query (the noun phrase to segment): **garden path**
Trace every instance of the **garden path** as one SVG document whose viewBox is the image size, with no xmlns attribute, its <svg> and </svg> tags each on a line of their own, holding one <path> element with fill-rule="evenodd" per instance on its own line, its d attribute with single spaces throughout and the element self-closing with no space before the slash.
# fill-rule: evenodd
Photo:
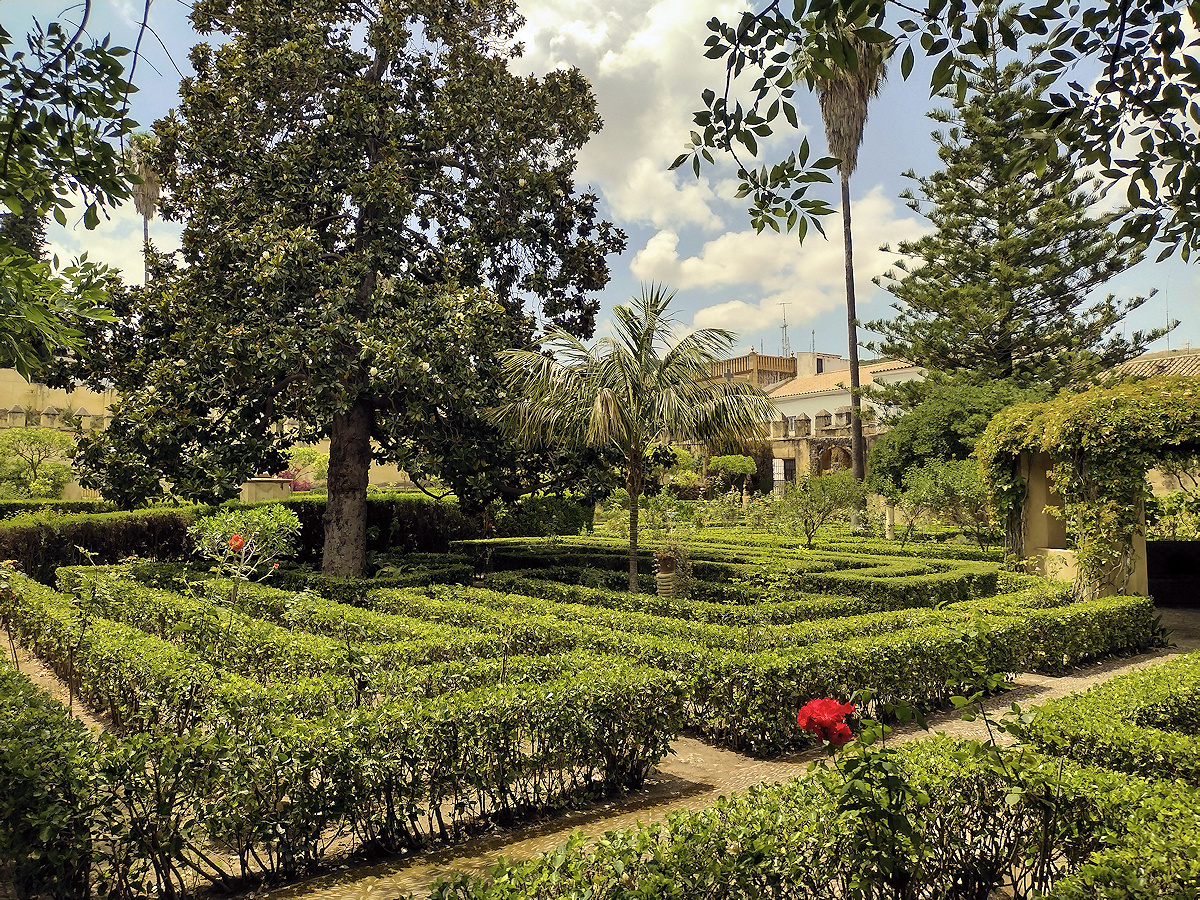
<svg viewBox="0 0 1200 900">
<path fill-rule="evenodd" d="M 663 761 L 642 789 L 618 799 L 535 823 L 502 830 L 442 851 L 371 865 L 348 868 L 256 896 L 270 900 L 390 900 L 410 893 L 423 894 L 439 878 L 457 872 L 485 873 L 501 856 L 521 861 L 563 843 L 576 828 L 591 838 L 612 830 L 664 821 L 674 810 L 700 810 L 720 797 L 758 784 L 783 780 L 803 773 L 820 752 L 798 753 L 765 762 L 713 747 L 687 737 L 675 741 L 672 755 Z M 1024 707 L 1072 694 L 1135 669 L 1153 665 L 1200 648 L 1200 609 L 1163 609 L 1163 625 L 1171 630 L 1171 648 L 1107 661 L 1059 677 L 1025 673 L 1015 678 L 1015 689 L 991 700 L 989 709 L 999 715 L 1015 701 Z M 961 738 L 987 739 L 983 721 L 962 722 L 953 711 L 929 717 L 930 729 Z M 894 740 L 909 741 L 925 735 L 915 726 L 896 730 Z"/>
</svg>

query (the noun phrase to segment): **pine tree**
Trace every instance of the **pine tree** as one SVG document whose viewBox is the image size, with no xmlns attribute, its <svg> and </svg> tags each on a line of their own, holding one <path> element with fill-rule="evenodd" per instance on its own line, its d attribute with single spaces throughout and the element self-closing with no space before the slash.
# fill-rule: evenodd
<svg viewBox="0 0 1200 900">
<path fill-rule="evenodd" d="M 1080 382 L 1136 354 L 1170 328 L 1124 336 L 1112 334 L 1125 316 L 1149 298 L 1140 296 L 1125 300 L 1091 295 L 1096 288 L 1141 260 L 1146 246 L 1109 230 L 1120 212 L 1093 213 L 1097 195 L 1068 158 L 1050 159 L 1042 172 L 1028 166 L 1030 107 L 1041 93 L 1035 81 L 1040 52 L 1035 47 L 1028 60 L 1001 64 L 994 53 L 950 110 L 931 112 L 931 118 L 949 127 L 933 134 L 944 169 L 924 179 L 905 173 L 917 182 L 920 198 L 907 191 L 901 196 L 937 228 L 933 234 L 897 246 L 904 258 L 878 282 L 896 297 L 896 318 L 866 324 L 884 338 L 867 346 L 887 356 L 905 358 L 936 372 L 982 382 L 1008 378 L 1019 386 L 1059 387 Z M 991 26 L 995 32 L 1000 17 L 993 12 Z"/>
<path fill-rule="evenodd" d="M 26 205 L 19 214 L 10 212 L 0 214 L 0 241 L 5 241 L 15 248 L 24 251 L 39 261 L 44 258 L 45 233 L 44 218 L 33 205 Z"/>
</svg>

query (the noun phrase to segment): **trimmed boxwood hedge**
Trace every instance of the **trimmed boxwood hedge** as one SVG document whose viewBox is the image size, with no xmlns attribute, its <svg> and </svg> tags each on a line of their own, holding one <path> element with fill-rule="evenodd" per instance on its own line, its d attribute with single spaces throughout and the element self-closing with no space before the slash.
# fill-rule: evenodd
<svg viewBox="0 0 1200 900">
<path fill-rule="evenodd" d="M 0 559 L 13 560 L 23 572 L 45 583 L 52 583 L 57 566 L 82 564 L 89 559 L 79 548 L 91 552 L 95 562 L 112 563 L 127 557 L 138 556 L 168 559 L 182 557 L 192 549 L 186 529 L 200 517 L 211 512 L 210 508 L 202 506 L 183 506 L 123 512 L 62 515 L 49 511 L 23 515 L 0 523 Z"/>
<path fill-rule="evenodd" d="M 1023 790 L 1015 795 L 977 744 L 940 738 L 898 747 L 893 761 L 925 805 L 910 800 L 900 813 L 913 830 L 911 841 L 897 841 L 892 852 L 898 872 L 906 872 L 907 896 L 985 897 L 1014 882 L 1027 886 L 1046 864 L 1056 880 L 1046 897 L 1058 900 L 1195 897 L 1200 886 L 1200 791 L 1168 782 L 1122 777 L 1029 753 L 1022 756 Z M 591 842 L 577 832 L 565 845 L 523 862 L 502 861 L 486 875 L 456 875 L 437 884 L 429 900 L 545 900 L 576 896 L 604 900 L 631 900 L 648 897 L 704 897 L 713 900 L 816 900 L 851 895 L 860 876 L 877 877 L 876 858 L 863 849 L 875 845 L 858 816 L 840 815 L 836 799 L 811 775 L 779 784 L 757 786 L 697 812 L 678 811 L 664 824 L 610 832 Z M 1055 820 L 1046 832 L 1046 810 L 1053 808 Z"/>
<path fill-rule="evenodd" d="M 473 537 L 478 533 L 477 526 L 464 516 L 456 503 L 418 497 L 408 494 L 370 494 L 367 498 L 367 550 L 369 554 L 384 554 L 389 551 L 445 553 L 452 542 Z M 320 494 L 303 494 L 290 497 L 280 502 L 297 514 L 301 524 L 299 562 L 319 566 L 324 544 L 324 515 L 327 497 Z"/>
<path fill-rule="evenodd" d="M 6 625 L 72 680 L 79 694 L 115 714 L 114 731 L 85 765 L 89 784 L 107 805 L 91 819 L 89 874 L 115 896 L 158 895 L 166 883 L 182 887 L 182 873 L 193 869 L 228 889 L 230 877 L 294 875 L 318 863 L 333 833 L 350 837 L 352 845 L 395 851 L 461 835 L 482 822 L 554 807 L 585 791 L 635 788 L 668 749 L 681 724 L 683 695 L 678 678 L 622 660 L 580 655 L 523 664 L 507 659 L 485 666 L 456 663 L 443 691 L 372 705 L 341 707 L 329 696 L 318 698 L 297 718 L 304 678 L 268 686 L 222 671 L 171 643 L 95 614 L 101 606 L 186 641 L 200 609 L 198 600 L 152 589 L 88 566 L 63 575 L 94 601 L 79 602 L 14 573 L 0 604 Z M 300 655 L 280 639 L 267 640 L 255 651 L 278 662 L 319 656 L 321 643 L 300 633 Z"/>
<path fill-rule="evenodd" d="M 1072 696 L 1042 705 L 1033 721 L 1023 727 L 1022 738 L 1043 751 L 1067 756 L 1082 763 L 1103 766 L 1145 777 L 1180 778 L 1200 787 L 1200 651 L 1132 672 Z"/>
<path fill-rule="evenodd" d="M 94 799 L 89 797 L 91 742 L 86 728 L 67 709 L 16 671 L 6 654 L 0 656 L 0 883 L 10 883 L 19 897 L 87 897 L 90 882 L 91 826 Z"/>
<path fill-rule="evenodd" d="M 66 500 L 44 499 L 20 499 L 18 500 L 0 500 L 0 520 L 29 513 L 44 511 L 51 511 L 61 514 L 91 514 L 115 511 L 113 504 L 102 500 Z"/>
</svg>

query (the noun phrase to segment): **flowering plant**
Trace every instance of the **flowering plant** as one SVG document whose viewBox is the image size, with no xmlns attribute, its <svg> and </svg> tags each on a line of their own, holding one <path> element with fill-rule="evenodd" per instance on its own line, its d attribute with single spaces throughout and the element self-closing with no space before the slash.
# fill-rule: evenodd
<svg viewBox="0 0 1200 900">
<path fill-rule="evenodd" d="M 822 698 L 809 701 L 798 712 L 797 721 L 801 729 L 812 733 L 834 749 L 838 749 L 853 740 L 854 736 L 844 718 L 855 710 L 855 703 L 842 704 L 831 698 Z"/>
<path fill-rule="evenodd" d="M 277 558 L 291 555 L 301 525 L 295 513 L 279 504 L 242 509 L 223 508 L 214 515 L 200 519 L 188 530 L 197 552 L 214 562 L 213 572 L 232 578 L 234 583 L 231 599 L 236 604 L 238 584 L 243 581 L 261 580 L 278 570 Z"/>
</svg>

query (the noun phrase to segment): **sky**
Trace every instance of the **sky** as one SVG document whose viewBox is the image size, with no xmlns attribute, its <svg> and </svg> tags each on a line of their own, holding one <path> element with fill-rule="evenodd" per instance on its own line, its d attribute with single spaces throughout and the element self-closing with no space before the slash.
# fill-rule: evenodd
<svg viewBox="0 0 1200 900">
<path fill-rule="evenodd" d="M 610 311 L 653 281 L 678 290 L 673 308 L 682 328 L 722 327 L 737 333 L 733 352 L 781 353 L 785 316 L 789 348 L 847 355 L 840 215 L 827 223 L 828 240 L 811 231 L 802 245 L 795 236 L 753 231 L 730 162 L 703 169 L 698 180 L 689 168 L 670 173 L 668 165 L 685 147 L 703 88 L 720 86 L 725 65 L 703 57 L 708 18 L 732 18 L 743 4 L 681 0 L 517 0 L 526 23 L 521 35 L 526 54 L 510 66 L 517 74 L 542 74 L 554 68 L 576 66 L 591 80 L 606 127 L 580 153 L 576 184 L 601 196 L 601 214 L 628 233 L 627 250 L 609 259 L 612 279 L 603 293 L 598 332 L 607 331 Z M 858 169 L 851 180 L 858 310 L 860 321 L 889 317 L 891 296 L 870 281 L 888 270 L 897 256 L 881 249 L 929 231 L 928 222 L 907 208 L 898 195 L 910 182 L 902 173 L 930 174 L 939 167 L 927 112 L 943 103 L 928 97 L 928 69 L 920 63 L 907 83 L 894 73 L 870 108 Z M 134 80 L 140 90 L 131 99 L 133 117 L 146 128 L 178 103 L 179 72 L 189 73 L 188 49 L 200 39 L 187 22 L 188 6 L 183 0 L 154 0 Z M 1170 318 L 1182 320 L 1175 332 L 1150 347 L 1157 350 L 1200 344 L 1199 269 L 1176 259 L 1156 264 L 1150 259 L 1109 282 L 1103 292 L 1125 297 L 1159 292 L 1127 320 L 1127 331 L 1157 327 Z M 130 283 L 141 282 L 141 218 L 129 203 L 91 233 L 72 220 L 65 230 L 52 223 L 47 234 L 53 249 L 66 259 L 80 254 L 121 267 Z M 786 129 L 760 145 L 760 161 L 775 162 L 808 137 L 815 157 L 825 154 L 824 133 L 815 96 L 798 94 L 799 130 Z M 132 47 L 143 6 L 141 0 L 94 0 L 89 30 L 97 38 L 111 33 L 114 43 Z M 0 21 L 11 34 L 23 34 L 33 14 L 43 21 L 79 13 L 64 0 L 2 0 Z M 159 249 L 177 248 L 180 225 L 155 219 L 149 228 Z M 812 189 L 837 207 L 838 187 L 830 184 Z M 860 342 L 873 337 L 860 329 Z"/>
</svg>

